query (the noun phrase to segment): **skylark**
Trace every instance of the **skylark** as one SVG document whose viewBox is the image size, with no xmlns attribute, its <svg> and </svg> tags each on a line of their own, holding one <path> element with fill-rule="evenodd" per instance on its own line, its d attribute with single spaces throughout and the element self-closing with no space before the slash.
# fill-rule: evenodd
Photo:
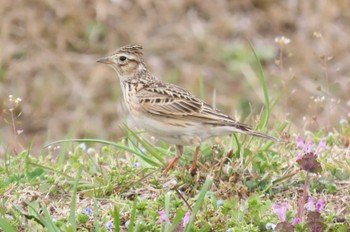
<svg viewBox="0 0 350 232">
<path fill-rule="evenodd" d="M 222 113 L 184 89 L 176 85 L 164 82 L 156 78 L 147 68 L 143 58 L 142 47 L 138 45 L 128 45 L 118 49 L 111 55 L 97 60 L 97 62 L 108 64 L 117 72 L 126 105 L 136 123 L 150 133 L 159 139 L 176 146 L 176 156 L 163 172 L 166 173 L 174 166 L 183 153 L 183 146 L 192 144 L 196 145 L 196 150 L 191 170 L 191 172 L 195 172 L 199 149 L 201 142 L 211 137 L 227 135 L 237 132 L 277 141 L 275 138 L 253 130 L 248 126 L 233 119 L 227 115 Z"/>
</svg>

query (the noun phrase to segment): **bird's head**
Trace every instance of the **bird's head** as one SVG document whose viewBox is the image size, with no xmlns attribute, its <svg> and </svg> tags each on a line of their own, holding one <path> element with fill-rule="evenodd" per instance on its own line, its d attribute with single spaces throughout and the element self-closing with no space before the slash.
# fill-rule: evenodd
<svg viewBox="0 0 350 232">
<path fill-rule="evenodd" d="M 97 62 L 107 64 L 113 68 L 118 74 L 118 75 L 121 80 L 132 78 L 139 72 L 146 68 L 144 64 L 143 59 L 142 47 L 138 45 L 126 45 L 116 50 L 112 55 L 102 58 L 98 59 Z"/>
</svg>

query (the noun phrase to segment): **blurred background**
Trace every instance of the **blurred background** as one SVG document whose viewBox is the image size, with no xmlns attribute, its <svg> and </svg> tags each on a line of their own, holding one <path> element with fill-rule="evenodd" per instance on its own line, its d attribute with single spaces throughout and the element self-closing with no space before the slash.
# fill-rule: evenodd
<svg viewBox="0 0 350 232">
<path fill-rule="evenodd" d="M 264 104 L 262 87 L 258 77 L 258 69 L 249 42 L 253 45 L 262 62 L 269 88 L 269 92 L 272 103 L 271 128 L 288 120 L 291 126 L 291 132 L 302 133 L 306 130 L 324 130 L 331 133 L 338 124 L 350 119 L 350 51 L 350 6 L 348 0 L 313 0 L 307 1 L 299 0 L 222 0 L 216 1 L 200 0 L 155 1 L 147 0 L 14 0 L 0 2 L 0 144 L 2 152 L 13 141 L 9 95 L 23 99 L 13 112 L 15 116 L 21 112 L 17 126 L 23 144 L 33 143 L 40 148 L 46 142 L 65 138 L 69 135 L 74 138 L 90 137 L 117 141 L 122 135 L 120 127 L 126 116 L 123 111 L 121 90 L 114 70 L 94 61 L 109 54 L 119 47 L 131 43 L 143 45 L 147 65 L 160 79 L 180 85 L 211 103 L 216 91 L 215 106 L 235 118 L 254 126 Z M 250 114 L 254 116 L 247 119 Z"/>
</svg>

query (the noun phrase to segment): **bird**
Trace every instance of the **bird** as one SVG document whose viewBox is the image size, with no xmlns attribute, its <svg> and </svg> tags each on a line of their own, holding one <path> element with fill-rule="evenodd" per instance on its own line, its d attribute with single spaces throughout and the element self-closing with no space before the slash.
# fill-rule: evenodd
<svg viewBox="0 0 350 232">
<path fill-rule="evenodd" d="M 201 143 L 208 138 L 212 137 L 229 135 L 235 133 L 240 133 L 259 137 L 277 142 L 276 138 L 254 130 L 247 125 L 237 121 L 216 109 L 180 86 L 163 81 L 157 78 L 147 67 L 143 56 L 143 47 L 135 44 L 130 44 L 121 47 L 114 51 L 111 55 L 98 59 L 97 62 L 106 64 L 113 68 L 119 78 L 121 88 L 126 107 L 136 124 L 155 137 L 170 144 L 174 144 L 176 149 L 176 156 L 168 165 L 162 173 L 166 174 L 173 168 L 182 155 L 184 146 L 191 145 L 195 145 L 196 147 L 190 173 L 196 173 L 197 168 L 196 165 Z"/>
</svg>

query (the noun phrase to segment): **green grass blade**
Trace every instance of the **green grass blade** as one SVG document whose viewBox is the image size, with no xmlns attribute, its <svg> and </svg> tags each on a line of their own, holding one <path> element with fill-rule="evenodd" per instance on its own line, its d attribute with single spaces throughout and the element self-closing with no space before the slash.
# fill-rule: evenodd
<svg viewBox="0 0 350 232">
<path fill-rule="evenodd" d="M 113 218 L 114 228 L 115 228 L 115 232 L 120 232 L 120 213 L 119 208 L 115 206 L 114 209 L 111 214 Z"/>
<path fill-rule="evenodd" d="M 44 215 L 45 215 L 47 219 L 45 221 L 47 222 L 48 228 L 46 228 L 50 231 L 56 232 L 59 231 L 59 230 L 55 224 L 54 223 L 47 209 L 46 205 L 42 204 L 42 207 L 41 205 Z"/>
<path fill-rule="evenodd" d="M 9 165 L 11 161 L 11 157 L 8 152 L 8 148 L 7 147 L 4 153 L 4 170 L 8 178 L 10 178 L 11 174 L 11 172 L 9 170 Z"/>
<path fill-rule="evenodd" d="M 58 161 L 59 165 L 63 165 L 65 162 L 66 158 L 66 154 L 68 154 L 68 150 L 69 150 L 68 144 L 63 144 L 63 145 L 60 150 Z M 66 135 L 66 139 L 71 139 L 73 135 L 77 130 L 79 125 L 78 126 L 79 122 L 80 121 L 76 121 L 73 125 L 71 130 L 69 131 L 67 137 Z"/>
<path fill-rule="evenodd" d="M 47 231 L 52 232 L 56 232 L 58 231 L 57 227 L 53 224 L 51 217 L 49 216 L 48 219 L 45 219 L 38 211 L 33 205 L 29 204 L 28 207 L 30 207 L 32 212 L 36 215 L 37 220 L 45 227 Z M 45 205 L 42 205 L 41 207 L 43 210 L 44 212 L 46 209 L 46 214 L 45 212 L 43 213 L 47 216 L 49 215 L 47 210 Z"/>
<path fill-rule="evenodd" d="M 126 130 L 127 130 L 130 138 L 130 134 L 131 135 L 136 138 L 139 143 L 143 146 L 150 155 L 156 159 L 161 163 L 165 162 L 164 161 L 163 156 L 159 155 L 160 151 L 156 147 L 146 140 L 147 139 L 142 138 L 125 125 Z M 135 145 L 135 144 L 131 139 L 130 142 L 131 142 L 141 151 L 140 147 Z"/>
<path fill-rule="evenodd" d="M 56 170 L 52 168 L 45 166 L 35 163 L 31 162 L 26 163 L 35 167 L 39 167 L 45 170 L 51 171 L 51 172 L 59 174 L 63 176 L 72 181 L 73 179 L 74 181 L 74 178 L 62 172 Z"/>
<path fill-rule="evenodd" d="M 1 217 L 0 218 L 0 228 L 4 229 L 3 230 L 3 231 L 10 232 L 17 232 L 18 230 L 13 227 L 7 220 Z"/>
<path fill-rule="evenodd" d="M 150 165 L 154 167 L 161 167 L 162 165 L 157 161 L 148 157 L 141 149 L 134 141 L 130 140 L 129 141 L 132 146 L 133 154 L 134 154 Z"/>
<path fill-rule="evenodd" d="M 279 127 L 278 130 L 282 132 L 283 130 L 284 132 L 285 128 L 288 132 L 290 128 L 287 129 L 286 128 L 291 125 L 287 122 L 283 122 Z"/>
<path fill-rule="evenodd" d="M 99 214 L 97 202 L 95 197 L 94 199 L 94 212 L 93 210 L 94 216 L 94 224 L 95 230 L 96 232 L 100 232 L 101 231 L 100 226 L 98 219 L 99 218 L 98 215 Z"/>
<path fill-rule="evenodd" d="M 185 214 L 186 213 L 182 210 L 178 210 L 176 213 L 175 218 L 174 216 L 173 222 L 169 231 L 171 231 L 171 232 L 175 231 L 175 230 L 182 221 Z"/>
<path fill-rule="evenodd" d="M 196 215 L 202 206 L 205 198 L 206 193 L 207 193 L 211 186 L 213 181 L 211 176 L 209 175 L 208 175 L 204 184 L 199 194 L 197 201 L 194 206 L 191 214 L 189 222 L 186 226 L 184 231 L 187 232 L 191 231 Z"/>
<path fill-rule="evenodd" d="M 136 231 L 134 229 L 136 217 L 136 210 L 137 202 L 137 198 L 136 195 L 133 203 L 133 206 L 131 214 L 129 228 L 128 227 L 128 232 L 132 232 Z"/>
<path fill-rule="evenodd" d="M 163 165 L 157 161 L 151 158 L 143 151 L 141 149 L 134 141 L 130 139 L 129 141 L 131 144 L 135 152 L 133 153 L 137 156 L 146 162 L 150 165 L 152 166 L 159 167 Z M 150 155 L 154 157 L 150 151 L 151 150 L 147 147 L 143 147 L 149 152 Z M 140 142 L 142 146 L 146 144 L 144 142 Z M 142 141 L 141 137 L 140 140 L 141 141 Z"/>
<path fill-rule="evenodd" d="M 261 129 L 262 131 L 266 131 L 268 125 L 270 114 L 270 103 L 268 90 L 267 86 L 266 77 L 262 67 L 262 65 L 258 56 L 252 44 L 250 42 L 250 46 L 253 52 L 256 62 L 257 62 L 260 80 L 263 88 L 265 103 L 265 111 L 264 120 L 261 121 L 258 126 L 257 129 Z"/>
<path fill-rule="evenodd" d="M 77 228 L 76 223 L 76 210 L 77 192 L 78 184 L 80 179 L 83 168 L 83 167 L 81 164 L 80 166 L 76 176 L 74 183 L 74 185 L 72 193 L 72 200 L 71 204 L 70 209 L 69 221 L 71 226 L 74 232 Z"/>
<path fill-rule="evenodd" d="M 235 151 L 239 154 L 240 154 L 241 148 L 241 144 L 240 146 L 239 140 L 237 136 L 237 134 L 233 134 L 234 142 L 234 143 L 236 146 L 234 147 L 237 147 L 237 151 Z"/>
<path fill-rule="evenodd" d="M 49 227 L 46 221 L 42 215 L 37 211 L 38 210 L 34 208 L 34 205 L 33 207 L 30 203 L 28 206 L 31 210 L 36 216 L 36 218 L 39 222 L 40 220 L 41 225 L 42 225 L 46 228 L 48 228 Z"/>
<path fill-rule="evenodd" d="M 58 144 L 63 143 L 71 142 L 88 143 L 98 143 L 106 145 L 110 145 L 119 148 L 119 143 L 117 143 L 105 140 L 97 139 L 64 139 L 62 140 L 58 140 L 50 143 L 44 146 L 44 148 Z"/>
<path fill-rule="evenodd" d="M 30 144 L 29 145 L 29 146 L 26 153 L 25 160 L 25 172 L 27 173 L 29 170 L 29 163 L 30 157 L 29 159 L 31 152 L 34 141 L 34 138 L 33 138 Z"/>
</svg>

